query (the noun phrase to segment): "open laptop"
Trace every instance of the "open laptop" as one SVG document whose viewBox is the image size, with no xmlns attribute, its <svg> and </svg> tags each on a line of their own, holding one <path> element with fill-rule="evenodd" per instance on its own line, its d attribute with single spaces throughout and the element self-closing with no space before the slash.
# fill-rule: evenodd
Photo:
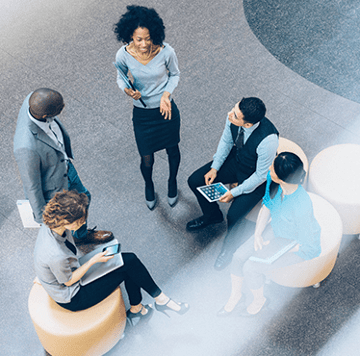
<svg viewBox="0 0 360 356">
<path fill-rule="evenodd" d="M 124 264 L 121 253 L 120 251 L 119 253 L 115 254 L 113 258 L 103 263 L 97 263 L 90 267 L 90 268 L 80 280 L 80 285 L 84 286 L 101 277 L 107 274 L 120 267 Z M 95 254 L 102 252 L 105 247 L 117 244 L 119 243 L 117 239 L 115 239 L 102 245 L 96 249 L 89 253 L 79 258 L 80 265 L 84 264 L 92 258 Z"/>
</svg>

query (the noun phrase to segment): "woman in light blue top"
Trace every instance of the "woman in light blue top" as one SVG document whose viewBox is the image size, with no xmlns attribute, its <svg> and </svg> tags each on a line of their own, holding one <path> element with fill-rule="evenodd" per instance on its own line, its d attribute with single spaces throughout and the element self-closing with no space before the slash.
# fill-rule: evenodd
<svg viewBox="0 0 360 356">
<path fill-rule="evenodd" d="M 180 74 L 176 55 L 170 44 L 164 43 L 165 35 L 163 22 L 155 10 L 140 6 L 127 6 L 127 11 L 115 26 L 114 31 L 119 41 L 126 43 L 117 51 L 115 64 L 118 71 L 117 82 L 120 89 L 133 99 L 133 119 L 135 138 L 141 158 L 141 172 L 145 181 L 145 193 L 146 203 L 149 209 L 153 210 L 156 205 L 156 197 L 152 175 L 154 160 L 154 152 L 165 149 L 168 155 L 169 167 L 168 194 L 168 202 L 171 207 L 175 206 L 178 198 L 176 178 L 180 161 L 180 153 L 178 145 L 180 138 L 180 116 L 179 111 L 171 96 L 178 83 Z M 130 85 L 127 76 L 129 71 L 134 79 L 132 89 Z"/>
<path fill-rule="evenodd" d="M 268 175 L 265 195 L 263 199 L 263 205 L 258 216 L 254 236 L 245 242 L 236 252 L 233 259 L 231 269 L 232 292 L 226 305 L 218 312 L 219 316 L 229 316 L 242 298 L 243 283 L 246 283 L 253 295 L 253 301 L 243 310 L 242 315 L 255 315 L 262 310 L 267 301 L 263 292 L 264 276 L 273 270 L 315 258 L 320 255 L 321 250 L 320 241 L 320 227 L 314 216 L 312 204 L 310 197 L 302 186 L 305 175 L 302 162 L 298 156 L 290 152 L 282 152 L 276 157 Z M 295 247 L 270 264 L 253 261 L 249 259 L 257 250 L 264 249 L 264 253 L 268 249 L 275 238 L 283 238 L 297 241 Z M 270 185 L 278 184 L 276 191 L 270 191 Z"/>
</svg>

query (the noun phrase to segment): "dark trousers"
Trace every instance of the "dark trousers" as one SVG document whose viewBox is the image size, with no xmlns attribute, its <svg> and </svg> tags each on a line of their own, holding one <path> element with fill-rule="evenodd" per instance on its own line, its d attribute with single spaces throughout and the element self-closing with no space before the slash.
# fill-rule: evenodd
<svg viewBox="0 0 360 356">
<path fill-rule="evenodd" d="M 124 280 L 125 283 L 125 288 L 128 294 L 130 303 L 132 305 L 137 305 L 142 301 L 141 288 L 145 290 L 149 295 L 155 298 L 161 294 L 161 291 L 154 281 L 146 268 L 134 253 L 122 253 L 124 265 L 102 277 L 84 286 L 80 286 L 80 290 L 74 296 L 69 303 L 57 303 L 62 307 L 69 310 L 74 311 L 84 310 L 93 306 L 100 302 L 110 295 Z"/>
<path fill-rule="evenodd" d="M 245 217 L 260 200 L 264 196 L 266 184 L 264 183 L 249 194 L 242 194 L 234 198 L 228 211 L 227 216 L 228 232 L 224 239 L 223 250 L 225 249 L 234 252 L 247 238 L 243 242 L 241 238 L 241 234 L 232 234 L 233 227 L 241 222 Z M 217 218 L 222 216 L 218 203 L 214 202 L 210 203 L 206 199 L 196 188 L 205 185 L 205 174 L 210 171 L 212 162 L 211 162 L 198 169 L 189 177 L 188 182 L 189 186 L 195 195 L 198 201 L 204 216 L 209 219 Z M 247 177 L 238 168 L 234 150 L 229 155 L 218 172 L 216 177 L 213 183 L 220 182 L 224 184 L 234 183 L 238 182 L 240 185 Z"/>
</svg>

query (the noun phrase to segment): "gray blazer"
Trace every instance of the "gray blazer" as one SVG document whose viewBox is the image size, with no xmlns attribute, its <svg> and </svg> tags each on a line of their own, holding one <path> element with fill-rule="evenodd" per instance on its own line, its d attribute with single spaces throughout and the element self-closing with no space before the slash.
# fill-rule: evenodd
<svg viewBox="0 0 360 356">
<path fill-rule="evenodd" d="M 42 223 L 42 215 L 43 209 L 47 202 L 53 197 L 55 193 L 68 188 L 67 165 L 63 153 L 59 149 L 51 138 L 33 122 L 30 119 L 28 115 L 30 93 L 24 101 L 19 113 L 18 117 L 16 130 L 14 138 L 14 153 L 21 177 L 26 198 L 29 199 L 34 215 L 35 219 L 38 223 Z M 73 158 L 69 135 L 59 120 L 55 119 L 63 133 L 65 149 L 69 158 Z"/>
</svg>

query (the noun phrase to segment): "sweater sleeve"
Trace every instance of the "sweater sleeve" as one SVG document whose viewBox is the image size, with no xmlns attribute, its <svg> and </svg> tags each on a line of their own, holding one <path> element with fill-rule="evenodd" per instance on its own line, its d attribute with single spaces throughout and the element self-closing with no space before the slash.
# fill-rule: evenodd
<svg viewBox="0 0 360 356">
<path fill-rule="evenodd" d="M 163 91 L 167 91 L 171 94 L 177 86 L 180 78 L 180 71 L 178 67 L 178 61 L 177 57 L 173 48 L 169 46 L 169 56 L 166 58 L 165 63 L 168 73 L 169 79 Z"/>
<path fill-rule="evenodd" d="M 116 55 L 115 64 L 117 68 L 117 83 L 119 87 L 123 92 L 125 90 L 124 89 L 128 87 L 127 84 L 122 77 L 122 76 L 119 71 L 121 70 L 124 75 L 127 76 L 129 70 L 126 61 L 125 54 L 125 50 L 123 46 L 122 48 L 120 48 Z"/>
</svg>

